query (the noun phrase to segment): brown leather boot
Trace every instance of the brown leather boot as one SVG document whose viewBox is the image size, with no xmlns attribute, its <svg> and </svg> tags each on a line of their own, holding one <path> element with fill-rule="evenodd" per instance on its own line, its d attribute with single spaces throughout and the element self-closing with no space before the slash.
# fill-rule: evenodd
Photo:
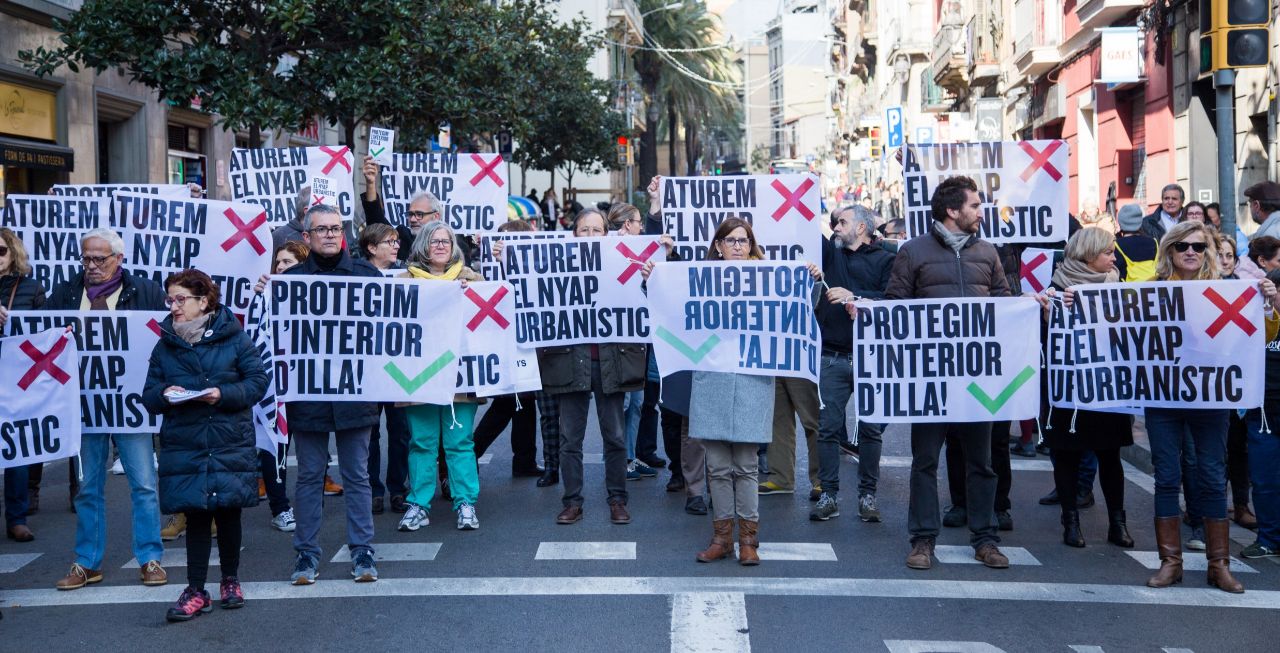
<svg viewBox="0 0 1280 653">
<path fill-rule="evenodd" d="M 1234 519 L 1236 523 L 1245 528 L 1256 530 L 1258 526 L 1257 518 L 1246 503 L 1234 506 Z M 30 509 L 27 514 L 31 514 Z"/>
<path fill-rule="evenodd" d="M 1208 560 L 1208 571 L 1207 578 L 1208 584 L 1230 593 L 1243 593 L 1245 590 L 1242 584 L 1233 577 L 1229 570 L 1229 519 L 1211 519 L 1205 518 L 1204 522 L 1206 538 L 1206 556 Z"/>
<path fill-rule="evenodd" d="M 697 562 L 711 562 L 731 556 L 733 552 L 732 540 L 733 532 L 733 519 L 713 520 L 713 536 L 711 542 L 706 550 L 699 552 L 696 556 Z"/>
<path fill-rule="evenodd" d="M 744 566 L 754 566 L 760 564 L 760 559 L 757 552 L 759 546 L 758 533 L 758 521 L 750 521 L 740 519 L 738 523 L 739 537 L 739 563 Z"/>
<path fill-rule="evenodd" d="M 1181 582 L 1183 576 L 1180 531 L 1180 519 L 1176 517 L 1158 517 L 1155 521 L 1155 528 L 1157 545 L 1161 566 L 1157 573 L 1147 581 L 1147 586 L 1155 588 L 1163 588 Z"/>
</svg>

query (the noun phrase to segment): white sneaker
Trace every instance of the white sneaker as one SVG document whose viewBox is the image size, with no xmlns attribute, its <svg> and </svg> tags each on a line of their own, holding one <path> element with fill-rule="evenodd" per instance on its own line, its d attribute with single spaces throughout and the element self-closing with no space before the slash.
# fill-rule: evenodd
<svg viewBox="0 0 1280 653">
<path fill-rule="evenodd" d="M 398 524 L 398 530 L 402 532 L 409 532 L 416 531 L 420 528 L 429 524 L 428 514 L 426 510 L 414 504 L 408 504 L 408 509 Z"/>
<path fill-rule="evenodd" d="M 124 475 L 125 473 L 122 462 L 119 458 L 116 458 L 110 469 L 110 473 L 114 475 Z"/>
<path fill-rule="evenodd" d="M 271 525 L 278 530 L 282 532 L 293 532 L 296 528 L 296 522 L 292 508 L 290 508 L 272 518 Z"/>
<path fill-rule="evenodd" d="M 475 530 L 479 528 L 479 523 L 474 506 L 463 502 L 458 509 L 457 526 L 457 530 Z"/>
</svg>

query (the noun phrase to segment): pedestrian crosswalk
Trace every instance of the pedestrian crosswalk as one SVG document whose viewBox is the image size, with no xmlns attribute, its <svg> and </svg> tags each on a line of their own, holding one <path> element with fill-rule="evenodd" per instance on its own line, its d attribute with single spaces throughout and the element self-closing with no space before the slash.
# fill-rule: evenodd
<svg viewBox="0 0 1280 653">
<path fill-rule="evenodd" d="M 165 549 L 162 559 L 162 566 L 167 567 L 187 567 L 187 552 L 185 547 L 179 548 Z M 209 566 L 219 566 L 219 549 L 215 543 L 211 548 L 209 560 Z M 136 569 L 140 566 L 136 558 L 132 558 L 122 566 L 121 569 Z"/>
<path fill-rule="evenodd" d="M 386 543 L 373 545 L 375 560 L 379 562 L 393 562 L 434 561 L 442 548 L 442 543 Z M 330 563 L 347 563 L 351 561 L 349 548 L 343 547 L 331 558 Z"/>
<path fill-rule="evenodd" d="M 535 560 L 636 560 L 636 542 L 541 542 L 535 555 Z"/>
<path fill-rule="evenodd" d="M 43 553 L 18 553 L 14 554 L 0 554 L 0 573 L 12 573 L 21 569 L 28 564 L 40 557 Z"/>
<path fill-rule="evenodd" d="M 935 555 L 940 563 L 947 564 L 983 564 L 974 557 L 974 549 L 969 546 L 947 545 L 937 545 L 935 549 Z M 1025 548 L 1009 546 L 1000 546 L 1000 550 L 1008 559 L 1010 565 L 1027 566 L 1041 566 L 1042 563 Z"/>
<path fill-rule="evenodd" d="M 1157 570 L 1160 566 L 1159 553 L 1155 551 L 1126 551 L 1126 554 L 1150 570 Z M 1183 556 L 1183 569 L 1187 571 L 1207 571 L 1207 559 L 1203 553 L 1185 552 Z M 1229 570 L 1234 573 L 1258 573 L 1258 571 L 1234 557 L 1229 557 Z"/>
</svg>

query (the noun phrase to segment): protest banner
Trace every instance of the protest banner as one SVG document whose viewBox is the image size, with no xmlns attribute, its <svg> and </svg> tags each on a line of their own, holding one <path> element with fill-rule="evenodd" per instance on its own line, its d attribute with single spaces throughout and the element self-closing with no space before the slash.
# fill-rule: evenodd
<svg viewBox="0 0 1280 653">
<path fill-rule="evenodd" d="M 501 261 L 493 256 L 493 247 L 496 242 L 502 242 L 506 243 L 542 240 L 556 240 L 571 237 L 573 232 L 565 231 L 549 231 L 513 232 L 493 232 L 481 234 L 477 237 L 478 251 L 474 266 L 477 271 L 488 280 L 493 281 L 506 280 L 506 274 Z"/>
<path fill-rule="evenodd" d="M 51 194 L 58 196 L 98 197 L 112 198 L 118 192 L 142 193 L 174 198 L 184 198 L 191 197 L 191 192 L 188 186 L 184 184 L 90 184 L 68 185 L 58 184 L 51 187 Z"/>
<path fill-rule="evenodd" d="M 514 287 L 517 341 L 523 348 L 590 343 L 649 342 L 649 309 L 642 287 L 641 269 L 647 261 L 663 261 L 664 255 L 657 236 L 609 236 L 583 238 L 571 237 L 554 240 L 511 241 L 503 248 L 503 264 L 507 280 Z"/>
<path fill-rule="evenodd" d="M 1062 259 L 1062 250 L 1035 248 L 1028 247 L 1024 249 L 1021 255 L 1020 282 L 1022 292 L 1039 294 L 1044 292 L 1050 285 L 1056 262 Z"/>
<path fill-rule="evenodd" d="M 266 214 L 261 207 L 247 204 L 190 198 L 167 198 L 120 191 L 115 196 L 115 218 L 125 243 L 125 267 L 132 274 L 148 278 L 162 285 L 170 274 L 189 268 L 195 268 L 207 273 L 222 290 L 221 302 L 242 317 L 253 297 L 252 289 L 260 275 L 270 271 L 272 262 L 271 237 Z"/>
<path fill-rule="evenodd" d="M 387 220 L 394 226 L 407 225 L 407 213 L 410 202 L 416 194 L 425 191 L 435 196 L 444 208 L 441 218 L 457 233 L 464 235 L 494 231 L 506 218 L 507 190 L 507 170 L 501 155 L 445 152 L 424 153 L 394 153 L 390 165 L 381 167 L 381 193 Z"/>
<path fill-rule="evenodd" d="M 1068 144 L 1061 140 L 910 144 L 903 146 L 904 194 L 908 238 L 928 233 L 934 220 L 930 205 L 936 185 L 953 176 L 968 176 L 977 183 L 982 204 L 981 238 L 996 244 L 1019 243 L 1040 243 L 1064 241 L 1068 238 Z"/>
<path fill-rule="evenodd" d="M 515 333 L 515 296 L 511 284 L 499 281 L 470 282 L 464 292 L 462 342 L 459 360 L 457 393 L 471 392 L 484 397 L 538 390 L 542 388 L 537 356 L 533 350 L 518 349 Z"/>
<path fill-rule="evenodd" d="M 757 242 L 763 248 L 766 259 L 777 261 L 821 261 L 821 194 L 817 176 L 810 174 L 691 177 L 663 177 L 659 191 L 664 229 L 676 242 L 675 252 L 685 261 L 706 261 L 706 254 L 717 228 L 727 218 L 738 217 L 751 224 Z"/>
<path fill-rule="evenodd" d="M 277 399 L 281 401 L 324 401 L 407 402 L 446 405 L 452 404 L 462 340 L 463 291 L 460 283 L 394 278 L 338 277 L 285 274 L 272 276 L 268 289 Z"/>
<path fill-rule="evenodd" d="M 30 195 L 8 195 L 5 200 L 0 226 L 12 229 L 25 246 L 32 269 L 32 276 L 48 290 L 69 280 L 81 271 L 81 235 L 93 229 L 112 226 L 110 199 L 105 197 Z"/>
<path fill-rule="evenodd" d="M 160 322 L 167 316 L 165 312 L 139 311 L 13 311 L 8 319 L 7 334 L 11 336 L 30 336 L 52 329 L 71 328 L 79 358 L 79 395 L 82 432 L 86 434 L 157 433 L 162 418 L 150 415 L 141 402 L 148 372 L 150 356 L 161 335 Z"/>
<path fill-rule="evenodd" d="M 255 294 L 246 313 L 244 323 L 244 331 L 250 338 L 261 360 L 268 379 L 267 389 L 263 397 L 255 403 L 252 410 L 254 419 L 256 447 L 275 457 L 279 457 L 278 446 L 287 444 L 288 434 L 284 405 L 277 400 L 274 377 L 275 373 L 274 355 L 271 337 L 270 317 L 265 294 Z"/>
<path fill-rule="evenodd" d="M 314 177 L 325 177 L 333 183 L 330 192 L 336 199 L 336 205 L 344 221 L 353 219 L 356 200 L 353 179 L 355 157 L 347 146 L 321 146 L 315 147 L 262 148 L 258 149 L 233 149 L 229 167 L 233 201 L 257 205 L 267 214 L 269 228 L 281 226 L 298 216 L 295 203 L 300 189 L 311 186 Z"/>
<path fill-rule="evenodd" d="M 693 263 L 664 263 L 655 267 L 648 281 L 654 353 L 661 376 L 684 370 L 707 371 L 804 378 L 817 382 L 821 338 L 813 308 L 814 281 L 806 265 L 786 262 L 750 261 L 716 261 Z"/>
<path fill-rule="evenodd" d="M 1041 309 L 1036 299 L 1020 298 L 954 298 L 858 302 L 853 328 L 854 403 L 857 417 L 874 423 L 977 422 L 1030 419 L 1038 416 L 1040 396 L 1040 339 L 1027 331 L 1030 324 L 1034 330 L 1040 324 Z"/>
<path fill-rule="evenodd" d="M 66 458 L 79 454 L 81 436 L 79 374 L 73 373 L 78 367 L 78 353 L 74 338 L 64 329 L 55 329 L 27 335 L 0 338 L 0 468 L 16 467 Z"/>
<path fill-rule="evenodd" d="M 368 154 L 380 165 L 389 167 L 392 163 L 392 157 L 394 150 L 395 130 L 371 126 L 369 132 Z"/>
<path fill-rule="evenodd" d="M 1254 280 L 1086 284 L 1074 287 L 1074 300 L 1069 309 L 1056 302 L 1052 312 L 1046 349 L 1050 404 L 1059 408 L 1254 408 L 1262 405 L 1265 382 L 1263 300 Z"/>
</svg>

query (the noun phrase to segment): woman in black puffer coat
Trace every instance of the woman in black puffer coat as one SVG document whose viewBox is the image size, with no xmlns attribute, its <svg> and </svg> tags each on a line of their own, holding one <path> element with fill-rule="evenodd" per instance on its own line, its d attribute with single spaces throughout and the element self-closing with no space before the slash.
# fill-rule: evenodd
<svg viewBox="0 0 1280 653">
<path fill-rule="evenodd" d="M 217 522 L 221 572 L 221 604 L 224 609 L 243 606 L 243 593 L 237 578 L 241 536 L 240 509 L 258 504 L 257 483 L 259 471 L 252 406 L 264 396 L 268 382 L 258 352 L 229 309 L 219 305 L 219 288 L 203 271 L 187 270 L 169 276 L 165 285 L 170 314 L 161 325 L 163 334 L 153 351 L 142 401 L 151 413 L 165 416 L 160 434 L 159 487 L 161 510 L 165 513 L 185 512 L 187 523 L 188 586 L 167 616 L 170 621 L 185 621 L 212 608 L 211 598 L 204 589 L 211 545 L 211 524 Z M 174 404 L 169 396 L 174 392 L 206 390 L 210 393 Z"/>
</svg>

